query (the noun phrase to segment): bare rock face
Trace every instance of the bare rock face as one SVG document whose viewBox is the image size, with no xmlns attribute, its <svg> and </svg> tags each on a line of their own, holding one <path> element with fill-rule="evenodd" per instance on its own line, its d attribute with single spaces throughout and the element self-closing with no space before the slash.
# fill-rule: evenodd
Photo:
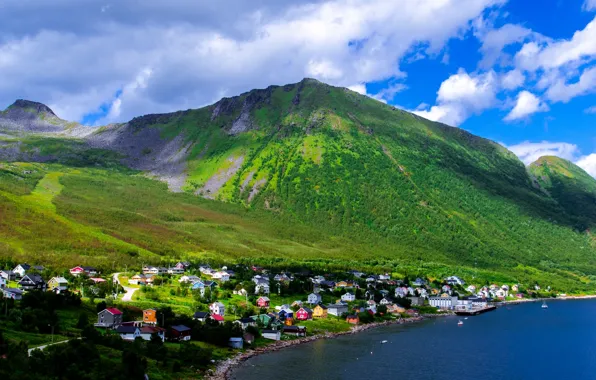
<svg viewBox="0 0 596 380">
<path fill-rule="evenodd" d="M 54 132 L 62 132 L 68 127 L 76 125 L 76 123 L 69 123 L 57 117 L 51 109 L 42 103 L 19 99 L 16 101 L 4 111 L 0 112 L 0 131 L 15 132 L 43 133 Z"/>
</svg>

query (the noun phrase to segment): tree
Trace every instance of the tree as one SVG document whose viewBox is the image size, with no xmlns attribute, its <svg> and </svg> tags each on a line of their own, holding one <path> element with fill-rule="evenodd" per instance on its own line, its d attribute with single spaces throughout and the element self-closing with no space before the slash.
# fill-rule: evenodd
<svg viewBox="0 0 596 380">
<path fill-rule="evenodd" d="M 79 316 L 78 323 L 77 321 L 76 327 L 80 329 L 82 329 L 88 325 L 89 325 L 89 321 L 87 313 L 83 312 L 81 312 Z"/>
<path fill-rule="evenodd" d="M 106 309 L 107 307 L 107 305 L 105 301 L 101 301 L 96 305 L 96 309 L 97 313 L 98 313 Z"/>
</svg>

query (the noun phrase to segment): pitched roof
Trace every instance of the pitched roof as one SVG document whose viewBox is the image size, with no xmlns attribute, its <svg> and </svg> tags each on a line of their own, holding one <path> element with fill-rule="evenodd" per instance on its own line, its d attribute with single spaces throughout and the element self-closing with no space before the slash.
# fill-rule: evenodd
<svg viewBox="0 0 596 380">
<path fill-rule="evenodd" d="M 172 326 L 171 328 L 176 331 L 181 332 L 186 332 L 192 330 L 188 327 L 183 325 L 175 325 L 177 326 Z"/>
<path fill-rule="evenodd" d="M 124 334 L 130 334 L 134 333 L 137 329 L 137 327 L 133 326 L 120 325 L 116 330 L 117 333 Z"/>
<path fill-rule="evenodd" d="M 210 316 L 215 320 L 219 322 L 220 321 L 224 321 L 224 319 L 221 315 L 217 314 L 214 314 Z"/>
<path fill-rule="evenodd" d="M 105 310 L 109 312 L 110 314 L 115 315 L 122 315 L 122 312 L 116 308 L 106 308 Z"/>
<path fill-rule="evenodd" d="M 255 322 L 253 318 L 248 317 L 246 318 L 241 318 L 239 321 L 242 323 L 253 323 Z"/>
<path fill-rule="evenodd" d="M 201 318 L 206 318 L 211 314 L 208 312 L 198 311 L 194 313 L 194 318 L 198 318 L 203 319 Z"/>
</svg>

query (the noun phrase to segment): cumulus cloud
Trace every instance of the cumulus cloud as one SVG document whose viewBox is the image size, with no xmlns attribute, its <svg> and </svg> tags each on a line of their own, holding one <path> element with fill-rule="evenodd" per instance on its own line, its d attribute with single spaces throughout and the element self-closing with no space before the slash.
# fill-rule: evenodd
<svg viewBox="0 0 596 380">
<path fill-rule="evenodd" d="M 560 102 L 567 102 L 573 98 L 582 95 L 592 93 L 596 91 L 596 67 L 584 70 L 577 82 L 569 84 L 565 82 L 565 80 L 560 78 L 547 90 L 546 95 L 551 101 Z M 596 39 L 594 43 L 596 46 Z"/>
<path fill-rule="evenodd" d="M 503 55 L 503 48 L 509 45 L 522 42 L 529 36 L 533 34 L 531 30 L 521 26 L 513 24 L 507 24 L 498 29 L 492 29 L 485 33 L 480 33 L 480 38 L 482 45 L 480 51 L 483 55 L 483 57 L 479 64 L 481 68 L 487 69 L 493 66 Z"/>
<path fill-rule="evenodd" d="M 456 126 L 460 124 L 473 114 L 479 113 L 490 107 L 494 106 L 496 102 L 497 82 L 496 74 L 492 71 L 486 73 L 476 74 L 469 74 L 461 68 L 458 73 L 451 76 L 442 83 L 437 93 L 437 104 L 427 109 L 418 109 L 411 112 L 423 117 L 435 121 L 437 121 Z"/>
<path fill-rule="evenodd" d="M 596 106 L 592 106 L 584 110 L 584 113 L 591 114 L 596 114 Z"/>
<path fill-rule="evenodd" d="M 314 0 L 301 5 L 289 0 L 225 0 L 217 2 L 191 2 L 184 0 L 171 0 L 166 3 L 155 0 L 110 2 L 111 6 L 100 12 L 107 3 L 100 1 L 55 0 L 3 3 L 3 21 L 0 25 L 0 70 L 4 79 L 0 82 L 0 104 L 10 104 L 15 98 L 22 97 L 58 105 L 68 101 L 68 106 L 59 106 L 62 117 L 79 120 L 105 102 L 112 103 L 106 121 L 122 121 L 143 113 L 169 111 L 206 105 L 222 95 L 234 95 L 253 88 L 296 82 L 307 75 L 336 85 L 345 86 L 404 77 L 398 63 L 414 49 L 439 52 L 450 38 L 457 37 L 470 28 L 470 21 L 501 0 L 426 0 L 406 1 L 364 0 Z M 152 72 L 145 88 L 138 87 L 128 95 L 124 89 L 146 67 Z M 121 96 L 115 99 L 114 92 L 123 88 Z"/>
<path fill-rule="evenodd" d="M 525 90 L 519 92 L 517 97 L 516 104 L 510 112 L 504 119 L 506 121 L 512 121 L 526 118 L 535 113 L 547 111 L 549 109 L 547 105 L 540 101 L 540 99 L 530 92 Z"/>
<path fill-rule="evenodd" d="M 526 141 L 521 143 L 506 147 L 519 157 L 527 166 L 542 156 L 557 156 L 572 161 L 577 158 L 580 152 L 577 145 L 563 142 L 550 142 L 546 141 L 538 142 L 532 142 Z"/>
<path fill-rule="evenodd" d="M 578 160 L 577 160 L 576 164 L 586 171 L 587 173 L 596 178 L 596 154 L 592 153 L 592 154 L 582 157 Z"/>
<path fill-rule="evenodd" d="M 585 0 L 582 8 L 587 11 L 591 11 L 596 10 L 596 0 Z"/>
<path fill-rule="evenodd" d="M 513 69 L 501 76 L 501 87 L 506 90 L 514 90 L 522 86 L 525 81 L 525 77 L 523 73 L 517 69 Z"/>
</svg>

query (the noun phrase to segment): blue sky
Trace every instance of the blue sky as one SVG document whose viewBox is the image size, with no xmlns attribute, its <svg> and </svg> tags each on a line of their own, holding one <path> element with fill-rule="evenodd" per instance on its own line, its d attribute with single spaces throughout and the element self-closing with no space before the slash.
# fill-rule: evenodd
<svg viewBox="0 0 596 380">
<path fill-rule="evenodd" d="M 3 3 L 0 37 L 0 109 L 19 97 L 44 102 L 63 118 L 93 125 L 127 121 L 138 115 L 197 108 L 251 89 L 296 82 L 310 76 L 331 84 L 346 87 L 436 121 L 459 127 L 504 144 L 528 164 L 543 154 L 554 154 L 575 162 L 596 177 L 596 135 L 593 127 L 596 115 L 596 0 L 302 0 L 223 0 L 216 2 L 201 0 L 139 1 L 75 0 L 26 0 Z"/>
</svg>

